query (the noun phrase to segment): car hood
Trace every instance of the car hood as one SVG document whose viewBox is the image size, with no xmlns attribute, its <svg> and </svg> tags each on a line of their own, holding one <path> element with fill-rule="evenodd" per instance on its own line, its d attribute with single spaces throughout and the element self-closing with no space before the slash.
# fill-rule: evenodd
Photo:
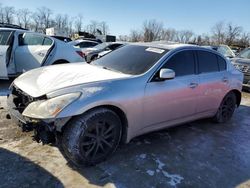
<svg viewBox="0 0 250 188">
<path fill-rule="evenodd" d="M 63 88 L 81 84 L 85 84 L 89 83 L 98 82 L 109 80 L 125 78 L 132 75 L 128 75 L 104 69 L 100 67 L 95 66 L 87 64 L 72 63 L 70 64 L 58 65 L 54 65 L 40 68 L 29 71 L 25 73 L 20 76 L 14 81 L 14 85 L 29 95 L 33 97 L 38 97 Z"/>
<path fill-rule="evenodd" d="M 250 59 L 240 58 L 233 58 L 230 60 L 234 63 L 248 64 L 250 64 Z"/>
</svg>

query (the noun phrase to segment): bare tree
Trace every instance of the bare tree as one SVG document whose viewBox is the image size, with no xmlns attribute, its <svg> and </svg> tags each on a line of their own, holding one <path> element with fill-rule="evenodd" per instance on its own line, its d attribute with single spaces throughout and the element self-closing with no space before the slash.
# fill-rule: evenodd
<svg viewBox="0 0 250 188">
<path fill-rule="evenodd" d="M 141 41 L 143 37 L 142 38 L 142 34 L 138 31 L 136 30 L 131 30 L 130 35 L 130 41 L 133 42 L 137 42 Z"/>
<path fill-rule="evenodd" d="M 225 34 L 226 36 L 225 27 L 225 23 L 221 21 L 217 23 L 212 27 L 212 37 L 214 41 L 215 44 L 223 44 L 225 41 Z"/>
<path fill-rule="evenodd" d="M 57 14 L 55 18 L 55 21 L 57 29 L 60 29 L 58 30 L 62 29 L 62 22 L 63 18 L 61 17 L 64 17 L 60 14 Z"/>
<path fill-rule="evenodd" d="M 177 31 L 174 29 L 168 28 L 170 29 L 166 29 L 162 30 L 161 35 L 161 40 L 174 41 L 176 41 L 177 37 Z"/>
<path fill-rule="evenodd" d="M 50 25 L 51 21 L 51 17 L 53 13 L 52 10 L 46 7 L 40 7 L 42 8 L 38 8 L 37 11 L 37 15 L 40 19 L 40 25 L 43 32 L 44 34 L 46 30 L 46 28 L 49 28 L 51 24 Z"/>
<path fill-rule="evenodd" d="M 160 35 L 163 29 L 163 24 L 160 22 L 155 21 L 157 20 L 151 20 L 147 21 L 147 19 L 143 24 L 143 29 L 144 41 L 146 42 L 155 41 L 153 40 L 158 40 L 160 39 Z"/>
<path fill-rule="evenodd" d="M 4 23 L 4 19 L 5 21 L 4 16 L 4 7 L 3 9 L 2 4 L 0 4 L 0 23 Z"/>
<path fill-rule="evenodd" d="M 18 24 L 23 27 L 27 29 L 29 24 L 30 24 L 30 19 L 31 11 L 30 13 L 29 9 L 20 9 L 19 11 L 18 9 L 17 16 Z"/>
<path fill-rule="evenodd" d="M 79 14 L 76 19 L 75 24 L 75 28 L 78 32 L 82 30 L 83 20 L 83 16 L 80 14 Z"/>
<path fill-rule="evenodd" d="M 91 34 L 95 35 L 97 32 L 98 29 L 99 31 L 98 27 L 99 29 L 99 23 L 96 21 L 93 20 L 90 22 L 91 23 L 85 26 L 85 31 Z M 99 34 L 102 34 L 100 32 L 102 31 L 100 31 Z"/>
<path fill-rule="evenodd" d="M 194 34 L 192 31 L 188 30 L 181 30 L 183 31 L 178 31 L 177 34 L 177 41 L 182 43 L 186 43 L 191 42 L 191 38 L 195 35 Z"/>
<path fill-rule="evenodd" d="M 250 45 L 250 33 L 243 33 L 240 37 L 238 41 L 238 43 L 240 46 L 247 47 Z"/>
<path fill-rule="evenodd" d="M 232 45 L 241 34 L 242 32 L 242 27 L 238 26 L 234 26 L 232 23 L 228 23 L 227 27 L 226 36 L 226 41 L 225 41 L 227 45 Z"/>
<path fill-rule="evenodd" d="M 106 22 L 103 21 L 99 23 L 99 30 L 101 31 L 102 35 L 107 35 L 109 31 L 109 27 Z"/>
<path fill-rule="evenodd" d="M 14 7 L 6 6 L 6 8 L 5 6 L 3 10 L 4 16 L 4 22 L 6 22 L 8 24 L 13 24 L 14 22 L 14 17 L 15 11 Z"/>
<path fill-rule="evenodd" d="M 36 13 L 33 13 L 32 18 L 33 24 L 31 25 L 31 29 L 35 31 L 36 32 L 38 32 L 41 28 L 41 19 L 40 14 Z"/>
<path fill-rule="evenodd" d="M 129 36 L 125 35 L 119 35 L 118 37 L 118 41 L 129 41 Z"/>
</svg>

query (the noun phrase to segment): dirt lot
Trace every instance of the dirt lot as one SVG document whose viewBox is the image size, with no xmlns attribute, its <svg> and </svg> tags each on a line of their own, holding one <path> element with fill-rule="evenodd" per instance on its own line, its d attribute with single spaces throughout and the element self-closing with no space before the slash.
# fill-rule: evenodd
<svg viewBox="0 0 250 188">
<path fill-rule="evenodd" d="M 207 120 L 198 121 L 142 136 L 133 140 L 128 144 L 120 147 L 111 159 L 94 167 L 79 169 L 67 162 L 60 152 L 57 147 L 39 144 L 32 140 L 32 133 L 24 133 L 16 126 L 10 120 L 6 119 L 7 112 L 5 108 L 6 96 L 8 82 L 0 82 L 0 89 L 0 187 L 92 187 L 100 187 L 98 186 L 123 188 L 128 187 L 206 187 L 250 187 L 250 93 L 243 93 L 243 98 L 241 106 L 236 112 L 232 120 L 226 124 L 214 124 Z"/>
</svg>

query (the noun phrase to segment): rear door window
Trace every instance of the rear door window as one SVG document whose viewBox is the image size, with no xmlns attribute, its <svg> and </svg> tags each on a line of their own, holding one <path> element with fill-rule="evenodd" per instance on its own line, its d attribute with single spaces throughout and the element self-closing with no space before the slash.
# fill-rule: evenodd
<svg viewBox="0 0 250 188">
<path fill-rule="evenodd" d="M 179 52 L 169 59 L 163 67 L 164 68 L 166 68 L 171 69 L 175 71 L 175 75 L 178 76 L 182 76 L 195 74 L 195 62 L 194 55 L 193 51 L 189 50 L 185 51 L 183 51 Z"/>
<path fill-rule="evenodd" d="M 48 46 L 52 45 L 53 43 L 53 41 L 49 38 L 45 37 L 43 43 L 43 45 Z"/>
<path fill-rule="evenodd" d="M 217 62 L 217 58 L 215 54 L 205 51 L 197 51 L 198 61 L 199 74 L 200 73 L 204 73 L 215 72 L 219 71 L 219 67 Z"/>
<path fill-rule="evenodd" d="M 45 36 L 31 34 L 27 33 L 23 34 L 21 39 L 20 41 L 20 45 L 43 45 L 44 37 Z"/>
</svg>

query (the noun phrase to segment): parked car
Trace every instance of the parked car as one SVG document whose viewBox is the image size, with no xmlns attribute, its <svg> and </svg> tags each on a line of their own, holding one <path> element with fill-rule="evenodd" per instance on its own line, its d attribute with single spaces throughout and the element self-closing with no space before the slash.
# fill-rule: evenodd
<svg viewBox="0 0 250 188">
<path fill-rule="evenodd" d="M 234 58 L 235 57 L 235 53 L 233 52 L 229 46 L 225 45 L 219 45 L 217 46 L 203 46 L 209 48 L 210 48 L 216 51 L 217 51 L 226 57 L 230 59 L 230 58 Z"/>
<path fill-rule="evenodd" d="M 102 57 L 113 51 L 117 49 L 117 48 L 113 48 L 113 50 L 111 46 L 111 48 L 109 47 L 107 48 L 103 51 L 99 53 L 98 54 L 97 59 Z M 118 48 L 125 46 L 126 44 L 127 43 L 123 43 L 120 47 L 119 45 Z"/>
<path fill-rule="evenodd" d="M 191 121 L 203 118 L 212 118 L 216 122 L 222 123 L 228 121 L 232 116 L 235 109 L 240 105 L 243 74 L 237 70 L 225 57 L 215 51 L 196 46 L 184 45 L 160 45 L 149 43 L 129 44 L 89 64 L 72 64 L 44 67 L 27 72 L 13 82 L 8 100 L 9 110 L 13 120 L 27 124 L 34 124 L 36 140 L 46 143 L 55 141 L 55 135 L 61 135 L 62 148 L 66 156 L 76 164 L 85 165 L 90 165 L 98 163 L 104 160 L 113 153 L 121 142 L 127 143 L 133 138 L 142 134 Z"/>
<path fill-rule="evenodd" d="M 70 42 L 73 40 L 71 38 L 63 36 L 49 36 L 65 42 Z"/>
<path fill-rule="evenodd" d="M 250 92 L 250 48 L 247 48 L 245 49 L 239 53 L 239 55 L 235 58 L 231 59 L 232 62 L 234 66 L 244 74 L 244 77 L 243 86 L 247 87 L 249 90 Z"/>
<path fill-rule="evenodd" d="M 120 47 L 124 45 L 124 43 L 120 42 L 105 42 L 103 43 L 102 43 L 92 48 L 86 48 L 83 52 L 85 55 L 85 59 L 87 63 L 91 63 L 90 62 L 97 59 L 98 58 L 98 54 L 104 51 L 110 51 L 108 52 L 115 50 Z"/>
<path fill-rule="evenodd" d="M 69 44 L 75 47 L 75 48 L 79 48 L 83 51 L 88 48 L 93 47 L 101 43 L 98 42 L 89 40 L 78 39 L 73 41 L 72 41 L 67 44 Z"/>
<path fill-rule="evenodd" d="M 81 62 L 85 61 L 83 57 L 83 53 L 71 46 L 66 43 L 54 38 L 41 34 L 28 31 L 27 30 L 10 28 L 4 27 L 6 28 L 0 28 L 0 79 L 7 79 L 10 77 L 15 77 L 20 74 L 29 70 L 43 66 L 66 63 L 77 62 Z"/>
</svg>

